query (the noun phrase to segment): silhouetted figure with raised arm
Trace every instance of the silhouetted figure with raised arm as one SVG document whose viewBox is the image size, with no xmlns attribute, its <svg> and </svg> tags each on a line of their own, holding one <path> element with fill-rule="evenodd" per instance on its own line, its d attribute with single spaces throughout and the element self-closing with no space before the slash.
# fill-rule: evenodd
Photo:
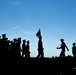
<svg viewBox="0 0 76 75">
<path fill-rule="evenodd" d="M 75 58 L 76 56 L 76 45 L 75 47 L 76 44 L 75 43 L 71 44 L 73 45 L 72 48 L 72 53 Z"/>
<path fill-rule="evenodd" d="M 43 49 L 44 51 L 42 40 L 42 36 L 39 37 L 38 46 L 38 53 L 37 58 L 38 58 L 42 57 L 43 59 L 44 55 Z"/>
<path fill-rule="evenodd" d="M 57 47 L 57 49 L 61 49 L 60 57 L 65 57 L 65 48 L 66 48 L 68 52 L 69 50 L 64 41 L 64 39 L 60 39 L 61 43 L 60 47 Z"/>
</svg>

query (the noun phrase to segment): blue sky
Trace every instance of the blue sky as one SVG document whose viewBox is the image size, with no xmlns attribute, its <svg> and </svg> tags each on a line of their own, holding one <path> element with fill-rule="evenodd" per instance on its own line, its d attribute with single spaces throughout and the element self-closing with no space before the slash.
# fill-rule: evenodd
<svg viewBox="0 0 76 75">
<path fill-rule="evenodd" d="M 72 55 L 72 48 L 71 50 L 72 46 L 72 43 L 75 42 L 76 42 L 76 0 L 0 0 L 0 34 L 6 33 L 8 38 L 8 39 L 13 40 L 11 39 L 21 37 L 23 41 L 23 39 L 25 39 L 30 41 L 30 45 L 31 57 L 36 57 L 37 55 L 38 38 L 36 37 L 36 33 L 40 27 L 41 31 L 41 33 L 43 38 L 42 38 L 44 50 L 44 53 L 45 57 L 59 56 L 61 50 L 57 50 L 56 48 L 60 43 L 60 39 L 63 38 L 64 38 L 65 42 L 67 45 L 69 49 L 69 53 L 66 49 L 66 55 Z"/>
</svg>

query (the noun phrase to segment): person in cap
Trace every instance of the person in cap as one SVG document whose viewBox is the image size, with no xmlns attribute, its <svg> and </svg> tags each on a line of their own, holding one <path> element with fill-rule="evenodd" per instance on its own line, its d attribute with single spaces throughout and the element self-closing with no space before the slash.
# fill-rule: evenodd
<svg viewBox="0 0 76 75">
<path fill-rule="evenodd" d="M 61 49 L 60 57 L 65 57 L 65 50 L 66 48 L 68 52 L 69 50 L 67 46 L 64 41 L 64 39 L 60 39 L 61 43 L 60 47 L 57 47 L 57 49 Z"/>
</svg>

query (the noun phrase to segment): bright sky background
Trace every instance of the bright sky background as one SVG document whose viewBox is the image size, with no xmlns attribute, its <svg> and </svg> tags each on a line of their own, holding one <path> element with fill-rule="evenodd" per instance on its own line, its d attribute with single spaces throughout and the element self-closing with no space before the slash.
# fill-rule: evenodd
<svg viewBox="0 0 76 75">
<path fill-rule="evenodd" d="M 38 38 L 36 37 L 36 33 L 40 27 L 41 30 L 42 38 L 44 50 L 44 56 L 46 57 L 59 56 L 61 50 L 60 49 L 56 49 L 56 48 L 60 43 L 60 39 L 63 38 L 68 47 L 70 51 L 68 52 L 66 49 L 66 55 L 72 55 L 72 43 L 75 42 L 76 42 L 76 0 L 0 0 L 0 35 L 4 34 L 3 33 L 7 34 L 8 39 L 11 40 L 14 38 L 22 37 L 21 38 L 22 40 L 25 39 L 30 41 L 30 47 L 31 57 L 36 57 L 37 55 Z"/>
</svg>

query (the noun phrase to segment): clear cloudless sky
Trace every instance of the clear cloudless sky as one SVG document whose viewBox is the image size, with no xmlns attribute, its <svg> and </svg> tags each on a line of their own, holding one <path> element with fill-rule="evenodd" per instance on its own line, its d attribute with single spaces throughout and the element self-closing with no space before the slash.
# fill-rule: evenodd
<svg viewBox="0 0 76 75">
<path fill-rule="evenodd" d="M 46 57 L 59 56 L 61 50 L 60 49 L 56 49 L 57 46 L 61 44 L 60 39 L 63 38 L 69 49 L 69 51 L 66 50 L 66 55 L 72 55 L 72 43 L 75 42 L 76 42 L 76 0 L 0 0 L 0 36 L 5 33 L 9 40 L 13 40 L 11 39 L 21 37 L 21 40 L 25 39 L 30 41 L 30 47 L 31 57 L 36 57 L 37 55 L 38 39 L 36 36 L 36 34 L 39 28 L 41 29 L 42 38 L 44 50 L 44 56 Z"/>
</svg>

